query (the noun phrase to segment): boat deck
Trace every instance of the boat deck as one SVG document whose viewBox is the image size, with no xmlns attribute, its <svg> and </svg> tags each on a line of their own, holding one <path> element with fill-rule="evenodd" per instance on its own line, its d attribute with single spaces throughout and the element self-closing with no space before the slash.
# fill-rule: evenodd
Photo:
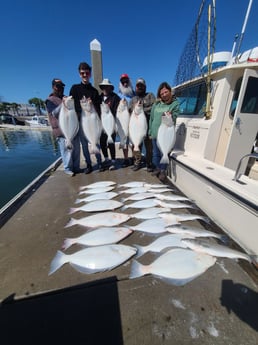
<svg viewBox="0 0 258 345">
<path fill-rule="evenodd" d="M 84 229 L 77 225 L 70 228 L 64 228 L 70 218 L 68 214 L 69 208 L 74 206 L 80 186 L 102 180 L 113 180 L 120 184 L 135 180 L 150 183 L 159 183 L 158 179 L 150 175 L 144 168 L 134 173 L 129 167 L 100 173 L 96 171 L 88 175 L 79 174 L 72 178 L 65 175 L 60 168 L 46 175 L 44 183 L 40 184 L 28 195 L 24 195 L 26 202 L 19 207 L 10 219 L 3 223 L 0 234 L 0 278 L 0 298 L 2 302 L 0 310 L 1 336 L 1 344 L 99 344 L 125 345 L 146 344 L 214 344 L 218 345 L 243 344 L 254 345 L 258 343 L 258 280 L 257 271 L 248 263 L 238 262 L 228 259 L 218 259 L 216 264 L 203 274 L 184 286 L 173 286 L 151 275 L 129 280 L 131 260 L 112 271 L 88 275 L 77 272 L 68 263 L 48 277 L 50 263 L 66 237 L 76 237 L 84 233 Z M 154 237 L 135 232 L 121 243 L 130 245 L 137 244 L 147 245 Z M 214 231 L 219 231 L 213 223 L 207 225 L 198 221 L 187 222 L 187 223 Z M 145 264 L 151 263 L 156 256 L 149 253 L 136 260 Z M 141 221 L 131 219 L 125 224 L 134 225 Z M 75 251 L 80 247 L 74 246 L 67 250 L 68 254 Z M 126 209 L 129 214 L 136 209 Z M 77 213 L 73 217 L 78 217 L 83 214 Z M 200 209 L 191 212 L 201 213 Z M 188 213 L 188 209 L 180 212 Z"/>
</svg>

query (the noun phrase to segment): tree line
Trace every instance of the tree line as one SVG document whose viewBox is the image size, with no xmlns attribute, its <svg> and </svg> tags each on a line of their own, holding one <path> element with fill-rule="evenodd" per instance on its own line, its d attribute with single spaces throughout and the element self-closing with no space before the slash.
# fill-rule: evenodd
<svg viewBox="0 0 258 345">
<path fill-rule="evenodd" d="M 15 114 L 19 115 L 19 109 L 21 108 L 21 104 L 13 102 L 14 103 L 4 102 L 0 102 L 0 113 L 9 113 L 10 110 Z M 42 110 L 45 110 L 45 103 L 42 99 L 38 98 L 35 97 L 28 100 L 28 102 L 30 105 L 34 105 L 36 109 L 38 114 L 40 115 L 42 114 Z"/>
</svg>

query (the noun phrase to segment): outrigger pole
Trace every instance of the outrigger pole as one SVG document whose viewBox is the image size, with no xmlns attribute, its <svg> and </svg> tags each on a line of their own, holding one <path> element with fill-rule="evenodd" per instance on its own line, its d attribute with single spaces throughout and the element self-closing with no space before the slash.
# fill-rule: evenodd
<svg viewBox="0 0 258 345">
<path fill-rule="evenodd" d="M 249 0 L 249 4 L 247 10 L 244 22 L 242 28 L 241 34 L 240 36 L 236 35 L 232 49 L 231 56 L 231 58 L 233 58 L 235 51 L 237 41 L 238 39 L 238 45 L 236 50 L 235 61 L 235 62 L 237 61 L 237 57 L 240 51 L 241 46 L 246 27 L 250 12 L 253 0 Z"/>
<path fill-rule="evenodd" d="M 208 42 L 207 62 L 208 71 L 207 72 L 207 78 L 206 82 L 207 88 L 206 107 L 205 116 L 207 120 L 210 119 L 212 114 L 211 109 L 211 78 L 212 62 L 212 58 L 210 48 L 211 42 L 211 5 L 209 5 L 208 8 L 208 38 L 207 42 Z M 213 5 L 215 8 L 215 0 L 213 1 Z"/>
</svg>

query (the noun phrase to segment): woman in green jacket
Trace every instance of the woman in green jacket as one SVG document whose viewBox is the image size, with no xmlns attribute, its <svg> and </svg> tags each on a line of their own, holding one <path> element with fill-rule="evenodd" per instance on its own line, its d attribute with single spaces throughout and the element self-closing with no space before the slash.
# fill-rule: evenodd
<svg viewBox="0 0 258 345">
<path fill-rule="evenodd" d="M 156 168 L 152 174 L 158 176 L 161 181 L 164 181 L 166 178 L 166 174 L 167 164 L 160 164 L 160 162 L 162 155 L 157 144 L 157 135 L 159 127 L 161 123 L 162 114 L 166 113 L 166 115 L 171 115 L 175 125 L 177 117 L 179 113 L 179 103 L 173 93 L 170 85 L 166 82 L 162 82 L 158 88 L 157 93 L 157 97 L 158 101 L 153 104 L 151 111 L 149 125 L 149 135 L 152 140 L 153 152 L 153 164 Z"/>
</svg>

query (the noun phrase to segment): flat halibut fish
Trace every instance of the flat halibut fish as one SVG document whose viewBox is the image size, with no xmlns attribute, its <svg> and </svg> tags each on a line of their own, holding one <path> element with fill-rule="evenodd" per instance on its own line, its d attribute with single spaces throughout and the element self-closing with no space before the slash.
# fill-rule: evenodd
<svg viewBox="0 0 258 345">
<path fill-rule="evenodd" d="M 184 208 L 195 208 L 195 205 L 191 204 L 187 204 L 180 201 L 170 201 L 170 202 L 158 200 L 157 202 L 157 206 L 158 205 L 162 207 L 173 209 Z"/>
<path fill-rule="evenodd" d="M 199 253 L 183 248 L 174 248 L 169 250 L 163 254 L 157 259 L 148 265 L 143 265 L 135 260 L 132 261 L 131 272 L 129 278 L 132 279 L 146 275 L 150 274 L 158 278 L 163 279 L 167 282 L 174 285 L 178 286 L 182 286 L 196 278 L 206 271 L 209 268 L 215 264 L 216 258 L 207 254 Z"/>
<path fill-rule="evenodd" d="M 121 198 L 122 203 L 123 202 L 128 201 L 137 201 L 146 199 L 155 197 L 155 194 L 154 193 L 144 192 L 143 193 L 139 193 L 133 194 L 125 198 Z"/>
<path fill-rule="evenodd" d="M 66 146 L 69 150 L 73 148 L 72 141 L 78 132 L 79 128 L 79 124 L 78 117 L 75 110 L 74 103 L 74 99 L 71 96 L 63 98 L 58 120 L 59 122 L 59 126 L 61 130 L 64 135 L 66 142 Z"/>
<path fill-rule="evenodd" d="M 114 189 L 116 187 L 112 186 L 108 186 L 104 187 L 92 188 L 87 188 L 85 189 L 80 192 L 79 191 L 79 195 L 88 194 L 96 194 L 101 193 L 108 192 Z"/>
<path fill-rule="evenodd" d="M 114 210 L 123 206 L 124 205 L 122 202 L 114 200 L 105 200 L 102 199 L 98 200 L 92 201 L 84 205 L 77 207 L 70 208 L 69 213 L 70 214 L 81 211 L 88 212 L 98 212 L 110 210 Z"/>
<path fill-rule="evenodd" d="M 96 246 L 101 245 L 112 244 L 117 243 L 121 241 L 125 238 L 129 236 L 133 231 L 126 227 L 101 227 L 94 230 L 88 232 L 76 238 L 67 238 L 65 239 L 63 244 L 62 249 L 65 250 L 72 246 L 72 245 L 77 244 L 84 246 Z"/>
<path fill-rule="evenodd" d="M 114 198 L 119 194 L 115 192 L 104 192 L 102 193 L 91 194 L 88 196 L 83 198 L 79 198 L 75 200 L 75 204 L 77 204 L 83 202 L 89 202 L 97 200 L 109 200 Z"/>
<path fill-rule="evenodd" d="M 160 164 L 168 164 L 169 162 L 169 158 L 168 156 L 174 146 L 176 138 L 175 126 L 174 126 L 172 117 L 173 116 L 164 114 L 165 115 L 162 115 L 161 123 L 158 130 L 157 137 L 157 144 L 162 154 L 161 161 L 160 159 Z"/>
<path fill-rule="evenodd" d="M 152 198 L 148 199 L 145 199 L 133 202 L 129 204 L 125 205 L 124 205 L 122 209 L 124 210 L 128 208 L 147 208 L 154 207 L 158 205 L 158 201 L 156 199 Z"/>
<path fill-rule="evenodd" d="M 163 193 L 157 194 L 154 193 L 154 197 L 155 197 L 160 200 L 165 201 L 163 200 L 168 201 L 189 201 L 191 200 L 186 197 L 174 194 L 169 195 L 161 194 Z"/>
<path fill-rule="evenodd" d="M 160 217 L 170 225 L 177 224 L 185 221 L 198 220 L 202 220 L 208 223 L 210 222 L 209 218 L 207 217 L 202 216 L 193 214 L 178 214 L 168 213 L 164 212 L 166 213 L 160 213 L 158 216 Z"/>
<path fill-rule="evenodd" d="M 129 260 L 136 252 L 136 248 L 125 245 L 119 244 L 112 244 L 106 245 L 93 247 L 89 247 L 81 250 L 73 254 L 68 255 L 63 253 L 62 251 L 58 251 L 52 261 L 50 265 L 49 276 L 55 272 L 65 264 L 68 263 L 75 269 L 79 272 L 89 274 L 111 270 Z"/>
<path fill-rule="evenodd" d="M 161 236 L 149 244 L 150 245 L 143 246 L 136 244 L 133 246 L 137 248 L 137 253 L 136 257 L 139 257 L 143 255 L 148 252 L 158 252 L 158 253 L 167 248 L 174 247 L 178 247 L 187 248 L 186 244 L 184 244 L 181 240 L 187 237 L 180 234 L 167 234 L 169 235 L 165 235 Z"/>
<path fill-rule="evenodd" d="M 65 228 L 70 227 L 74 225 L 79 225 L 88 228 L 96 228 L 102 226 L 115 226 L 123 223 L 130 219 L 130 215 L 129 215 L 122 213 L 116 212 L 112 212 L 106 211 L 108 212 L 102 212 L 92 215 L 78 219 L 71 218 L 67 224 L 66 224 Z"/>
<path fill-rule="evenodd" d="M 79 187 L 79 190 L 83 190 L 89 188 L 89 189 L 93 188 L 97 188 L 113 186 L 116 185 L 116 182 L 112 181 L 100 181 L 93 183 L 82 186 Z"/>
<path fill-rule="evenodd" d="M 115 131 L 115 119 L 112 113 L 108 104 L 104 102 L 102 102 L 101 105 L 101 117 L 102 127 L 104 131 L 107 135 L 108 136 L 107 141 L 107 145 L 110 143 L 114 143 L 112 136 L 112 135 Z"/>
<path fill-rule="evenodd" d="M 143 103 L 140 101 L 138 101 L 135 106 L 131 114 L 129 124 L 129 136 L 131 141 L 134 146 L 134 151 L 139 151 L 140 149 L 139 147 L 147 133 L 147 122 L 145 114 L 143 110 Z"/>
<path fill-rule="evenodd" d="M 170 224 L 161 218 L 154 218 L 152 219 L 147 219 L 140 223 L 135 226 L 130 226 L 130 230 L 131 229 L 135 231 L 146 232 L 144 233 L 155 235 L 167 232 L 166 227 Z"/>
<path fill-rule="evenodd" d="M 152 208 L 147 208 L 133 214 L 131 214 L 129 215 L 133 218 L 140 219 L 150 219 L 157 218 L 159 213 L 163 212 L 167 212 L 171 210 L 169 209 L 158 207 L 150 207 Z"/>
<path fill-rule="evenodd" d="M 147 192 L 148 190 L 148 188 L 146 187 L 134 187 L 136 188 L 131 188 L 125 189 L 121 191 L 119 191 L 119 194 L 133 194 Z"/>
<path fill-rule="evenodd" d="M 120 139 L 119 149 L 123 149 L 126 148 L 127 144 L 127 140 L 129 135 L 129 126 L 130 116 L 128 108 L 128 104 L 126 100 L 127 99 L 121 99 L 118 106 L 116 116 L 116 130 L 118 135 Z"/>
<path fill-rule="evenodd" d="M 100 137 L 102 129 L 101 121 L 95 108 L 91 100 L 90 99 L 86 99 L 85 95 L 80 102 L 82 110 L 81 115 L 81 123 L 83 130 L 85 136 L 89 142 L 90 146 L 90 152 L 93 153 L 99 153 L 99 149 L 98 147 L 100 139 Z"/>
<path fill-rule="evenodd" d="M 167 231 L 173 234 L 179 234 L 188 236 L 189 235 L 195 237 L 211 237 L 216 238 L 224 242 L 227 242 L 228 238 L 226 235 L 214 233 L 214 232 L 207 230 L 203 228 L 194 227 L 182 225 L 177 226 L 176 224 L 175 226 L 171 226 L 167 227 Z"/>
<path fill-rule="evenodd" d="M 199 252 L 211 255 L 217 257 L 221 257 L 235 259 L 241 259 L 246 260 L 249 262 L 258 261 L 258 256 L 252 256 L 230 248 L 224 245 L 209 242 L 208 240 L 200 239 L 185 239 L 181 241 L 189 248 L 197 252 Z"/>
</svg>

